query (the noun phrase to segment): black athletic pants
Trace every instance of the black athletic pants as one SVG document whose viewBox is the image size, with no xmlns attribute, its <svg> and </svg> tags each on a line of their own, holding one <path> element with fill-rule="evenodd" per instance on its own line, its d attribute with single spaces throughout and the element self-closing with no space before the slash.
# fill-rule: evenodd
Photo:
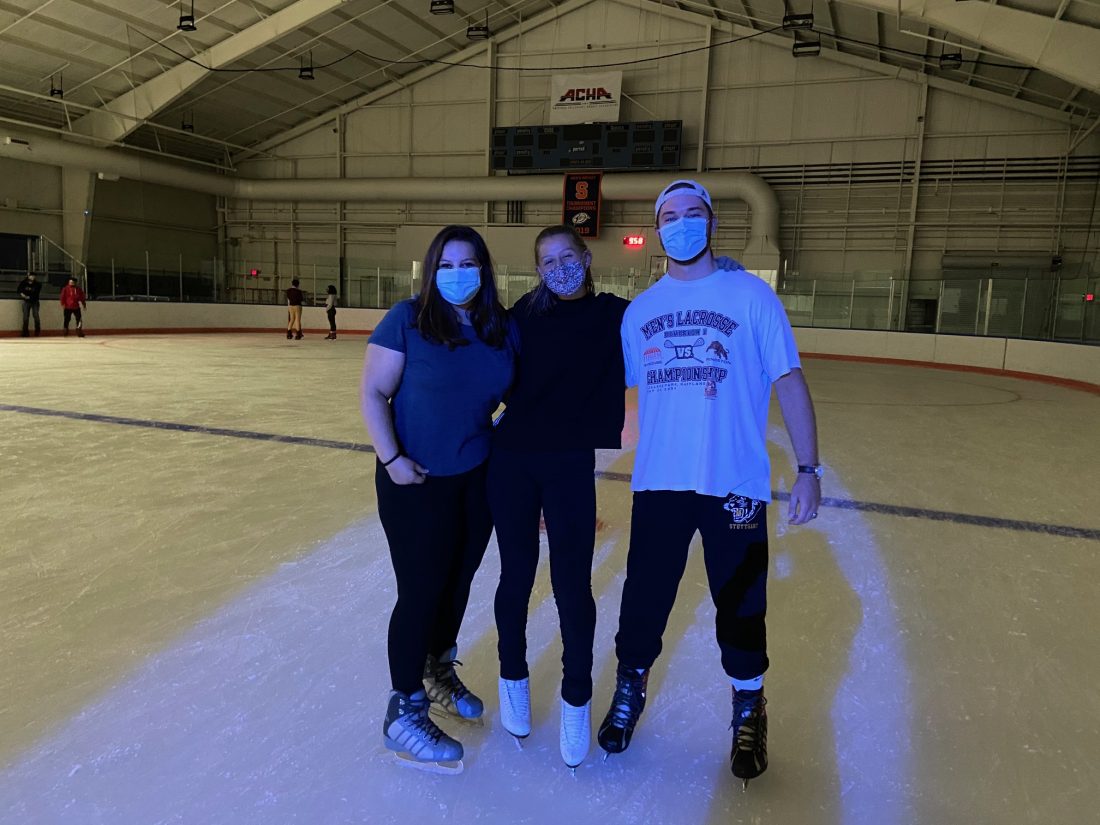
<svg viewBox="0 0 1100 825">
<path fill-rule="evenodd" d="M 80 308 L 70 309 L 66 307 L 63 311 L 64 321 L 64 329 L 68 330 L 71 319 L 75 314 L 77 330 L 82 328 L 82 316 Z"/>
<path fill-rule="evenodd" d="M 501 556 L 501 576 L 494 603 L 499 637 L 498 651 L 503 679 L 516 680 L 528 677 L 526 630 L 530 597 L 539 561 L 539 525 L 541 512 L 548 536 L 551 582 L 557 606 L 563 645 L 563 679 L 561 695 L 570 705 L 581 706 L 591 700 L 593 656 L 596 609 L 590 586 L 595 538 L 596 505 L 593 449 L 562 452 L 516 452 L 495 448 L 489 466 L 489 495 Z"/>
<path fill-rule="evenodd" d="M 456 645 L 474 574 L 479 567 L 493 529 L 485 492 L 486 464 L 458 476 L 428 477 L 421 485 L 396 485 L 378 462 L 375 475 L 379 514 L 387 539 L 397 582 L 397 601 L 391 616 L 388 637 L 388 654 L 393 689 L 411 694 L 421 689 L 426 654 L 440 655 Z"/>
<path fill-rule="evenodd" d="M 697 529 L 702 534 L 705 564 L 711 595 L 717 610 L 716 633 L 725 672 L 733 678 L 752 679 L 764 673 L 768 666 L 765 620 L 768 559 L 766 504 L 735 496 L 724 498 L 679 491 L 641 491 L 634 492 L 629 553 L 616 644 L 617 660 L 628 668 L 650 668 L 662 650 L 662 638 L 685 567 L 691 541 Z"/>
<path fill-rule="evenodd" d="M 327 310 L 327 315 L 330 327 L 330 332 L 335 333 L 336 331 L 336 308 L 331 308 Z"/>
</svg>

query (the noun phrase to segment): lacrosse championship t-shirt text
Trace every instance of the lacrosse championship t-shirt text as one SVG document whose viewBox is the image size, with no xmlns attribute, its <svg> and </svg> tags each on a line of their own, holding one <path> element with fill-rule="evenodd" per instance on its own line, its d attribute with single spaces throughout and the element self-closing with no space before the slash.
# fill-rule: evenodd
<svg viewBox="0 0 1100 825">
<path fill-rule="evenodd" d="M 766 447 L 767 418 L 772 382 L 801 365 L 793 334 L 782 304 L 767 283 L 748 272 L 717 270 L 706 278 L 685 282 L 666 275 L 634 300 L 627 309 L 621 330 L 628 386 L 637 386 L 640 435 L 633 473 L 632 490 L 689 490 L 713 496 L 739 495 L 770 502 L 770 468 Z"/>
</svg>

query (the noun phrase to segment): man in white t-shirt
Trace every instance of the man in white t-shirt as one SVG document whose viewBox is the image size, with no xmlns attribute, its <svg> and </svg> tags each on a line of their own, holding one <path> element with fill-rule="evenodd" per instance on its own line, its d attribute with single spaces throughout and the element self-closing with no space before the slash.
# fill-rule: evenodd
<svg viewBox="0 0 1100 825">
<path fill-rule="evenodd" d="M 774 386 L 799 467 L 787 517 L 798 526 L 816 518 L 821 497 L 815 417 L 790 325 L 781 303 L 767 283 L 748 272 L 719 270 L 709 244 L 715 224 L 709 192 L 694 181 L 680 180 L 663 189 L 655 204 L 656 227 L 669 261 L 668 274 L 636 298 L 626 311 L 621 330 L 628 386 L 638 386 L 639 436 L 632 481 L 633 503 L 630 547 L 616 643 L 618 667 L 616 693 L 598 734 L 599 743 L 609 754 L 625 751 L 645 704 L 648 671 L 657 658 L 694 532 L 701 532 L 709 586 L 717 610 L 716 631 L 724 668 L 733 684 L 733 741 L 730 770 L 746 784 L 767 768 L 763 675 L 768 665 L 765 624 L 768 553 L 766 506 L 771 498 L 766 432 L 769 401 Z"/>
</svg>

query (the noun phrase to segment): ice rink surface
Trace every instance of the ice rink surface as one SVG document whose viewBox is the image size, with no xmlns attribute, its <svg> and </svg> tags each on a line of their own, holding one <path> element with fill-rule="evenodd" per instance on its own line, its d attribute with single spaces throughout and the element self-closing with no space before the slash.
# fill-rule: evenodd
<svg viewBox="0 0 1100 825">
<path fill-rule="evenodd" d="M 1096 504 L 1100 395 L 1010 377 L 810 359 L 804 365 L 818 413 L 827 502 L 811 529 L 786 527 L 783 500 L 773 502 L 769 620 L 769 771 L 743 793 L 728 772 L 729 687 L 720 666 L 700 553 L 693 554 L 650 686 L 649 703 L 629 752 L 605 761 L 597 745 L 573 777 L 557 754 L 560 646 L 544 557 L 532 602 L 529 630 L 535 729 L 520 751 L 498 722 L 492 597 L 499 569 L 494 543 L 476 580 L 460 644 L 463 678 L 487 703 L 485 727 L 444 725 L 466 745 L 466 771 L 459 777 L 434 776 L 396 765 L 381 744 L 380 726 L 388 688 L 384 637 L 395 588 L 373 494 L 374 459 L 358 414 L 357 394 L 364 339 L 233 335 L 0 340 L 0 822 L 132 825 L 136 823 L 784 823 L 1091 823 L 1100 809 L 1100 605 L 1100 517 Z M 599 528 L 593 582 L 598 608 L 593 726 L 605 713 L 614 679 L 613 642 L 627 549 L 632 451 L 600 454 Z M 789 445 L 774 403 L 771 431 L 774 488 L 781 496 L 793 480 Z"/>
</svg>

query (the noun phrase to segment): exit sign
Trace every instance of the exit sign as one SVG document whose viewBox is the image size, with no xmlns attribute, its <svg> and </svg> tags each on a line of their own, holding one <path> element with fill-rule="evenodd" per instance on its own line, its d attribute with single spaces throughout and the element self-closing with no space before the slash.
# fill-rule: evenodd
<svg viewBox="0 0 1100 825">
<path fill-rule="evenodd" d="M 623 237 L 623 245 L 629 247 L 643 247 L 645 244 L 645 235 L 628 235 Z"/>
</svg>

